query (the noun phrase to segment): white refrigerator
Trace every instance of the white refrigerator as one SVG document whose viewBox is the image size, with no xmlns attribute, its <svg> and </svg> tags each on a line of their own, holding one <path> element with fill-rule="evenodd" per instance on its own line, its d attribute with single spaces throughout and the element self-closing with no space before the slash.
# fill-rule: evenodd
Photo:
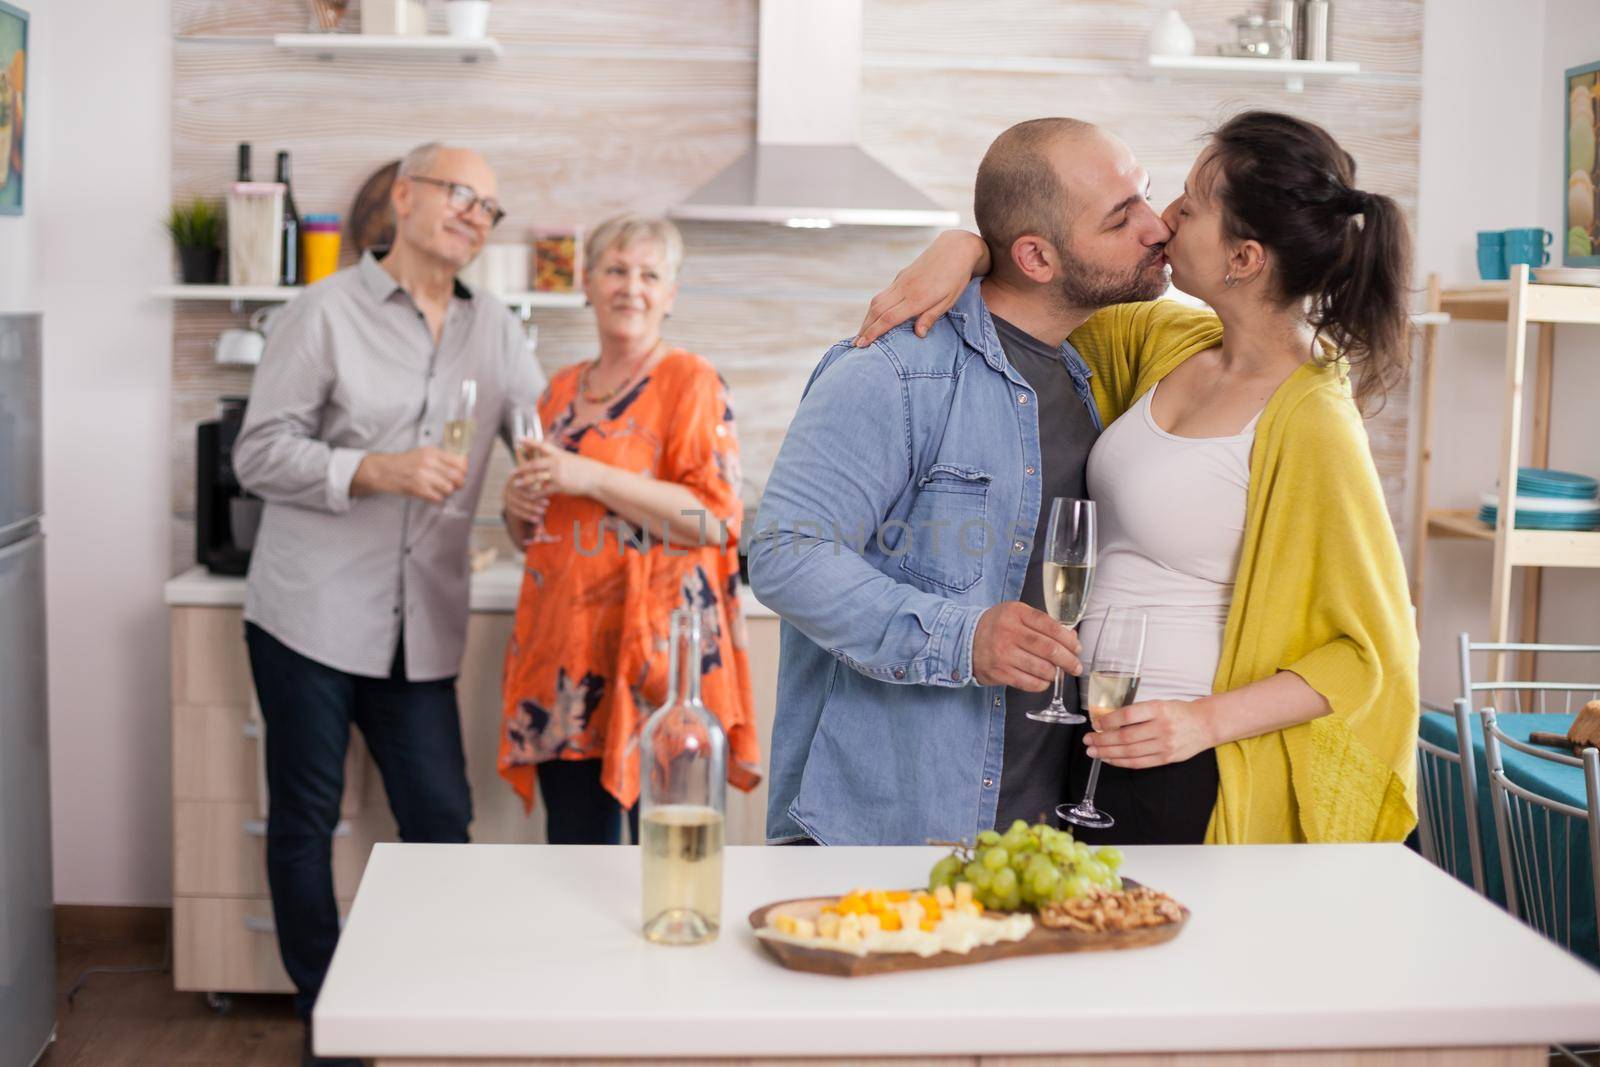
<svg viewBox="0 0 1600 1067">
<path fill-rule="evenodd" d="M 33 315 L 0 315 L 0 1064 L 32 1065 L 54 1034 L 55 974 L 45 650 L 44 540 L 40 527 L 42 508 L 40 389 L 40 317 Z"/>
</svg>

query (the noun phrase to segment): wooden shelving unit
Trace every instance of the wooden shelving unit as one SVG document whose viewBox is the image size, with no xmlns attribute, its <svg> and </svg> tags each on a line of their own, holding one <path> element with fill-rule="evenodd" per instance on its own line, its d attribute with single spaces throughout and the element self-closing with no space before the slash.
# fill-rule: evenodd
<svg viewBox="0 0 1600 1067">
<path fill-rule="evenodd" d="M 151 292 L 155 298 L 181 301 L 226 302 L 237 309 L 248 303 L 280 303 L 289 301 L 304 290 L 299 287 L 208 285 L 175 285 L 159 286 Z M 535 309 L 578 309 L 584 306 L 585 296 L 582 292 L 558 293 L 524 291 L 496 294 L 502 301 L 528 315 Z"/>
<path fill-rule="evenodd" d="M 1414 472 L 1418 519 L 1413 523 L 1412 596 L 1420 617 L 1427 546 L 1430 538 L 1461 538 L 1493 542 L 1490 641 L 1510 642 L 1512 581 L 1516 568 L 1527 568 L 1520 608 L 1522 642 L 1536 642 L 1543 568 L 1600 567 L 1600 532 L 1516 530 L 1513 500 L 1523 441 L 1523 404 L 1529 383 L 1527 326 L 1537 324 L 1536 361 L 1530 381 L 1535 393 L 1530 437 L 1530 466 L 1548 467 L 1555 326 L 1562 324 L 1600 325 L 1600 288 L 1531 284 L 1529 267 L 1517 265 L 1509 281 L 1442 289 L 1436 276 L 1429 278 L 1428 313 L 1458 320 L 1506 324 L 1505 400 L 1499 471 L 1498 525 L 1491 529 L 1478 521 L 1474 510 L 1433 509 L 1428 502 L 1428 477 L 1432 458 L 1431 427 L 1440 322 L 1425 322 L 1420 371 L 1419 448 Z M 1534 678 L 1532 656 L 1526 654 L 1518 670 L 1519 677 Z M 1496 677 L 1505 678 L 1504 661 L 1495 663 Z"/>
<path fill-rule="evenodd" d="M 280 50 L 309 54 L 329 61 L 340 56 L 454 57 L 470 64 L 484 58 L 497 58 L 503 55 L 503 46 L 492 37 L 464 38 L 436 35 L 394 35 L 335 33 L 312 33 L 308 34 L 278 34 L 273 39 L 274 46 Z"/>
<path fill-rule="evenodd" d="M 1360 74 L 1361 70 L 1359 63 L 1220 56 L 1176 56 L 1152 55 L 1147 58 L 1148 66 L 1160 73 L 1176 73 L 1222 77 L 1256 77 L 1281 79 L 1288 92 L 1302 92 L 1307 80 L 1348 77 Z"/>
</svg>

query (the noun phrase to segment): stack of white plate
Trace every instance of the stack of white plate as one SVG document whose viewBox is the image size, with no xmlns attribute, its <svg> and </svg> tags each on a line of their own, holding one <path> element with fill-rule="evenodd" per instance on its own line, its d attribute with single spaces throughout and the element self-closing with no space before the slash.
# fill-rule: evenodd
<svg viewBox="0 0 1600 1067">
<path fill-rule="evenodd" d="M 1588 476 L 1567 472 L 1534 468 L 1519 468 L 1517 480 L 1517 492 L 1514 501 L 1514 526 L 1523 529 L 1577 531 L 1600 530 L 1600 484 Z M 1483 493 L 1478 519 L 1488 525 L 1496 525 L 1498 513 L 1498 492 Z"/>
<path fill-rule="evenodd" d="M 1539 267 L 1532 270 L 1533 280 L 1539 284 L 1590 286 L 1600 286 L 1600 268 L 1558 267 Z"/>
</svg>

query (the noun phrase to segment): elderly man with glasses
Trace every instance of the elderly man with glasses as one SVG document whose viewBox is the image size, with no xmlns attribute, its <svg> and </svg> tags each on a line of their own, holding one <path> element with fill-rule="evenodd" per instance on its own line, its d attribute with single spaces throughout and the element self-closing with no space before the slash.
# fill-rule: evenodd
<svg viewBox="0 0 1600 1067">
<path fill-rule="evenodd" d="M 471 521 L 497 431 L 510 447 L 513 408 L 535 401 L 545 382 L 513 314 L 497 300 L 456 280 L 501 217 L 494 172 L 475 152 L 428 143 L 406 156 L 392 190 L 395 244 L 311 287 L 288 306 L 272 329 L 232 458 L 241 484 L 267 501 L 248 577 L 245 635 L 266 730 L 267 866 L 282 960 L 297 989 L 296 1007 L 308 1021 L 340 932 L 331 871 L 331 840 L 338 822 L 350 726 L 359 727 L 379 769 L 402 840 L 417 842 L 465 842 L 472 813 L 454 685 L 467 629 Z M 475 406 L 452 412 L 473 389 Z M 446 440 L 447 419 L 458 434 Z"/>
</svg>

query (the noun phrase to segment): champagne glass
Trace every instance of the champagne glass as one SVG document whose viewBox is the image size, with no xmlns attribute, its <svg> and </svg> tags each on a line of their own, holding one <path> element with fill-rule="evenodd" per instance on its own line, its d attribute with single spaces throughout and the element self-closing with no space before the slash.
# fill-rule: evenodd
<svg viewBox="0 0 1600 1067">
<path fill-rule="evenodd" d="M 516 459 L 519 464 L 532 459 L 537 453 L 537 445 L 543 442 L 545 437 L 541 419 L 536 402 L 524 401 L 515 405 L 512 412 L 512 431 Z M 560 539 L 547 535 L 544 523 L 540 521 L 534 524 L 529 543 L 552 543 Z"/>
<path fill-rule="evenodd" d="M 1133 703 L 1139 683 L 1146 640 L 1147 616 L 1143 611 L 1115 607 L 1107 609 L 1098 638 L 1088 678 L 1085 703 L 1093 726 L 1098 730 L 1101 716 Z M 1114 825 L 1114 818 L 1094 806 L 1094 796 L 1103 762 L 1097 757 L 1092 764 L 1084 797 L 1076 806 L 1058 805 L 1056 812 L 1065 822 L 1092 829 L 1105 829 Z"/>
<path fill-rule="evenodd" d="M 1057 498 L 1052 501 L 1043 559 L 1043 588 L 1046 611 L 1058 621 L 1074 628 L 1081 621 L 1091 588 L 1096 556 L 1096 529 L 1095 506 L 1091 500 Z M 1064 671 L 1056 667 L 1053 700 L 1047 708 L 1026 713 L 1028 718 L 1045 723 L 1071 725 L 1086 721 L 1083 715 L 1066 707 L 1063 699 Z"/>
<path fill-rule="evenodd" d="M 477 393 L 477 381 L 472 378 L 464 378 L 457 394 L 452 398 L 447 412 L 442 443 L 443 450 L 451 454 L 465 458 L 469 457 L 475 430 L 475 413 Z M 461 494 L 457 493 L 452 495 L 444 510 L 447 515 L 458 518 L 471 518 L 469 514 L 455 499 Z"/>
</svg>

